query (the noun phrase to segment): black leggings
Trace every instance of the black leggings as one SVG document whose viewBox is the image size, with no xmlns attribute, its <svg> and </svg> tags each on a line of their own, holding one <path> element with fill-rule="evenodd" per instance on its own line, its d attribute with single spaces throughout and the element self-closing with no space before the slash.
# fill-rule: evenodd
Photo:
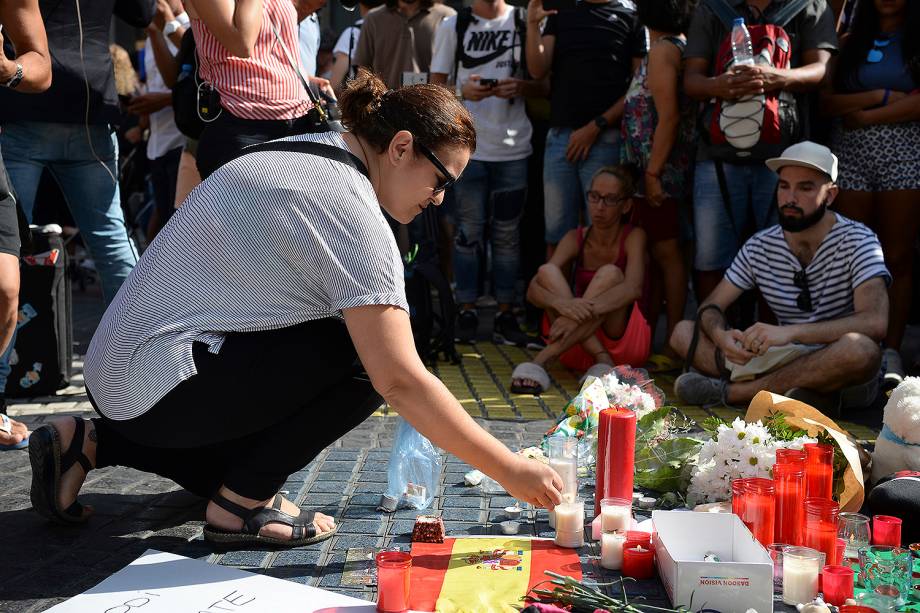
<svg viewBox="0 0 920 613">
<path fill-rule="evenodd" d="M 380 406 L 382 400 L 362 373 L 353 344 L 342 320 L 322 319 L 272 331 L 228 334 L 219 354 L 211 354 L 204 343 L 194 343 L 193 352 L 198 373 L 173 389 L 142 416 L 120 422 L 102 416 L 93 420 L 98 437 L 97 467 L 126 466 L 167 477 L 195 494 L 210 497 L 223 485 L 242 496 L 263 501 L 276 494 L 289 475 L 301 469 L 329 445 L 362 422 Z"/>
</svg>

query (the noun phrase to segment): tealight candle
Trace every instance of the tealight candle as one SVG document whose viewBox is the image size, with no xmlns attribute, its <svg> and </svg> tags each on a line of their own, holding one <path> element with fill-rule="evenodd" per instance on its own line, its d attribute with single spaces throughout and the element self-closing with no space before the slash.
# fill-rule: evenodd
<svg viewBox="0 0 920 613">
<path fill-rule="evenodd" d="M 654 553 L 650 550 L 640 546 L 623 550 L 623 554 L 622 575 L 636 579 L 649 579 L 653 577 L 654 557 Z"/>
<path fill-rule="evenodd" d="M 902 520 L 897 517 L 885 515 L 875 515 L 872 519 L 872 545 L 885 545 L 895 547 L 899 547 L 901 543 L 901 534 Z"/>
<path fill-rule="evenodd" d="M 603 568 L 611 570 L 620 570 L 623 563 L 623 554 L 626 537 L 624 533 L 619 532 L 602 533 L 601 538 L 601 558 L 600 563 Z"/>
<path fill-rule="evenodd" d="M 575 498 L 573 502 L 566 502 L 558 505 L 554 508 L 556 529 L 559 532 L 565 532 L 570 533 L 584 530 L 584 505 L 583 500 L 579 498 Z"/>
<path fill-rule="evenodd" d="M 377 553 L 375 557 L 378 573 L 378 594 L 377 609 L 378 613 L 398 613 L 408 610 L 409 601 L 410 574 L 412 562 L 410 554 L 396 551 L 385 551 Z"/>
<path fill-rule="evenodd" d="M 818 592 L 818 582 L 820 567 L 820 552 L 806 547 L 787 547 L 783 553 L 783 603 L 793 605 L 813 602 Z"/>
<path fill-rule="evenodd" d="M 603 532 L 625 531 L 630 530 L 632 521 L 631 508 L 632 501 L 627 499 L 613 498 L 604 498 L 600 502 Z"/>
</svg>

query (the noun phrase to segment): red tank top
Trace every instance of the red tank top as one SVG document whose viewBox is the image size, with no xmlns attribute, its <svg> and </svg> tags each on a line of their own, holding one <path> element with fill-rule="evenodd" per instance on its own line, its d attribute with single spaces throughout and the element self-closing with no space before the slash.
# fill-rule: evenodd
<svg viewBox="0 0 920 613">
<path fill-rule="evenodd" d="M 583 264 L 583 258 L 584 246 L 591 229 L 590 226 L 586 229 L 582 227 L 577 228 L 578 244 L 578 254 L 575 263 L 573 277 L 574 293 L 576 297 L 582 297 L 584 293 L 597 271 L 585 268 Z M 633 229 L 632 224 L 625 224 L 622 230 L 618 248 L 618 254 L 613 263 L 625 273 L 628 258 L 625 249 L 625 241 Z"/>
</svg>

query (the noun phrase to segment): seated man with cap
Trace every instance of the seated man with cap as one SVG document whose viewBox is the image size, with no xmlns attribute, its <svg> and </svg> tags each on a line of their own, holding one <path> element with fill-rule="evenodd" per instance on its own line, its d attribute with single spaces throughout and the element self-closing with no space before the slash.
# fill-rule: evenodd
<svg viewBox="0 0 920 613">
<path fill-rule="evenodd" d="M 757 392 L 766 390 L 797 398 L 826 411 L 869 405 L 877 394 L 881 357 L 880 342 L 886 334 L 888 318 L 887 286 L 891 280 L 878 239 L 868 227 L 829 210 L 837 194 L 837 158 L 825 147 L 805 140 L 784 150 L 782 157 L 767 160 L 765 164 L 779 176 L 777 195 L 779 224 L 758 232 L 743 245 L 724 277 L 698 311 L 697 322 L 683 321 L 675 329 L 670 343 L 694 368 L 676 379 L 675 392 L 685 403 L 704 405 L 746 405 Z M 757 323 L 745 330 L 732 329 L 723 313 L 747 290 L 759 289 L 780 324 Z"/>
</svg>

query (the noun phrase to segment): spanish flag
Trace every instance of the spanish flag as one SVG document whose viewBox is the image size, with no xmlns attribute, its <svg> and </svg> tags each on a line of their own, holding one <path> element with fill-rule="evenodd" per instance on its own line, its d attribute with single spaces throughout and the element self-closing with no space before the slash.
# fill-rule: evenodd
<svg viewBox="0 0 920 613">
<path fill-rule="evenodd" d="M 505 537 L 490 538 L 468 538 L 446 539 L 443 544 L 413 543 L 411 551 L 412 558 L 410 604 L 411 610 L 444 613 L 517 613 L 522 598 L 536 585 L 549 579 L 544 573 L 546 569 L 581 580 L 581 565 L 576 551 L 556 546 L 552 540 Z"/>
</svg>

